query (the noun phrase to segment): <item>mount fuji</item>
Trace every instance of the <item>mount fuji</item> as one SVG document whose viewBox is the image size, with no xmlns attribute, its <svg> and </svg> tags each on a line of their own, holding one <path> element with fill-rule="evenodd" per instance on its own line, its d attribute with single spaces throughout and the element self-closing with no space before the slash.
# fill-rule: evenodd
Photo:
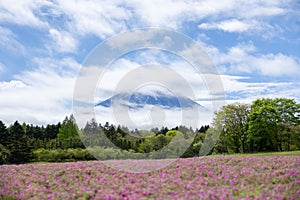
<svg viewBox="0 0 300 200">
<path fill-rule="evenodd" d="M 179 96 L 173 96 L 175 95 L 165 93 L 161 91 L 154 91 L 156 92 L 147 93 L 137 92 L 130 94 L 126 93 L 122 93 L 116 94 L 113 96 L 103 101 L 98 102 L 95 106 L 100 106 L 108 108 L 112 106 L 114 104 L 123 106 L 127 107 L 131 109 L 136 109 L 143 108 L 148 105 L 159 106 L 165 109 L 177 109 L 194 108 L 196 107 L 201 110 L 207 110 L 206 108 L 191 99 L 187 97 Z"/>
<path fill-rule="evenodd" d="M 149 130 L 154 127 L 175 127 L 179 125 L 196 128 L 201 124 L 205 124 L 209 123 L 211 116 L 210 109 L 206 108 L 190 98 L 189 97 L 177 95 L 166 90 L 163 91 L 159 89 L 145 88 L 147 89 L 137 91 L 130 93 L 122 92 L 116 93 L 110 97 L 99 101 L 95 105 L 95 114 L 98 119 L 104 122 L 105 121 L 115 124 L 121 124 L 131 129 L 136 129 L 134 128 Z"/>
</svg>

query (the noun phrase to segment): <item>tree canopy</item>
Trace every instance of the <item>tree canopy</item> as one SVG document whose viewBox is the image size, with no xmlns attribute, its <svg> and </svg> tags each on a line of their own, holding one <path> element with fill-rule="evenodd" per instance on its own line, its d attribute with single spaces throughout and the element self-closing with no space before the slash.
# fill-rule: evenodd
<svg viewBox="0 0 300 200">
<path fill-rule="evenodd" d="M 291 150 L 291 146 L 295 149 L 299 149 L 300 146 L 299 141 L 299 131 L 298 127 L 300 123 L 299 115 L 300 109 L 300 104 L 298 104 L 292 99 L 281 98 L 271 99 L 259 99 L 254 101 L 252 105 L 242 104 L 232 104 L 224 106 L 216 113 L 213 123 L 214 128 L 221 127 L 222 132 L 221 132 L 219 140 L 215 148 L 216 152 L 227 152 L 242 153 L 246 151 L 248 152 L 271 151 L 276 151 Z"/>
</svg>

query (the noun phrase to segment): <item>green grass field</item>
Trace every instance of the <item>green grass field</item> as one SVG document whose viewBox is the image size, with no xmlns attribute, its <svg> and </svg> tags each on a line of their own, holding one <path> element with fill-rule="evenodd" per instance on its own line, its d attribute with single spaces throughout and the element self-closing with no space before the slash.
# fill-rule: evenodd
<svg viewBox="0 0 300 200">
<path fill-rule="evenodd" d="M 300 156 L 300 151 L 289 151 L 287 152 L 268 152 L 258 153 L 242 154 L 227 154 L 225 155 L 234 156 Z"/>
</svg>

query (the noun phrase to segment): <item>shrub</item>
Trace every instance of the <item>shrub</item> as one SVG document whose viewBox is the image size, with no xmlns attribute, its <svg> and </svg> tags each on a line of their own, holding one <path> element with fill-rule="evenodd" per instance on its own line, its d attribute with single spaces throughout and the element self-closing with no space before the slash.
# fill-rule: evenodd
<svg viewBox="0 0 300 200">
<path fill-rule="evenodd" d="M 35 154 L 36 161 L 41 162 L 65 162 L 76 161 L 93 160 L 95 159 L 89 152 L 87 149 L 59 149 L 51 150 L 39 149 L 34 151 L 34 156 Z"/>
</svg>

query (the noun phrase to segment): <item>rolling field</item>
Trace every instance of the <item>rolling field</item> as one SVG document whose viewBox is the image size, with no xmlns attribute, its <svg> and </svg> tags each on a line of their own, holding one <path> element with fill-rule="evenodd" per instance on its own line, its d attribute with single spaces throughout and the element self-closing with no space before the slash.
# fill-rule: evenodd
<svg viewBox="0 0 300 200">
<path fill-rule="evenodd" d="M 0 166 L 0 199 L 300 199 L 300 156 L 213 156 L 198 158 L 177 159 L 165 168 L 145 173 L 131 173 L 118 170 L 114 167 L 110 167 L 104 162 L 94 161 L 84 162 L 41 164 L 7 165 Z M 129 169 L 132 164 L 150 169 L 155 169 L 158 162 L 154 162 L 150 160 L 126 160 L 124 161 L 109 161 L 110 165 Z"/>
</svg>

